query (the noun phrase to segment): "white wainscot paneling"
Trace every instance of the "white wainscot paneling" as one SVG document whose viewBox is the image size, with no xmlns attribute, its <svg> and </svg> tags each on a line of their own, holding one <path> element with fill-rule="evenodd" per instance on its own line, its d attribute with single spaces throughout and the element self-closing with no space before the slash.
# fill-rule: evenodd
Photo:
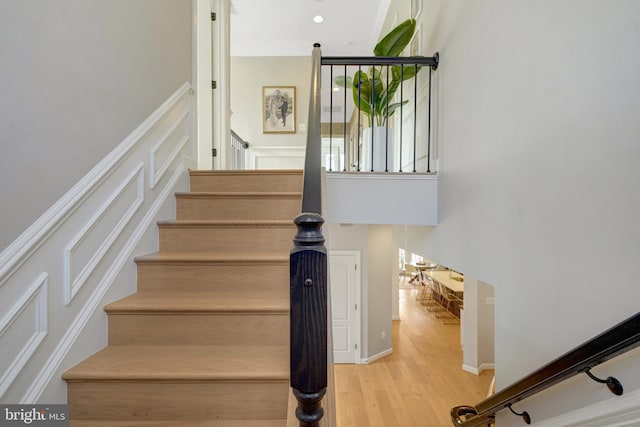
<svg viewBox="0 0 640 427">
<path fill-rule="evenodd" d="M 0 371 L 2 375 L 0 379 L 0 398 L 1 398 L 37 349 L 47 333 L 48 329 L 47 274 L 43 272 L 13 306 L 12 310 L 0 320 L 0 348 L 2 352 L 0 358 Z"/>
<path fill-rule="evenodd" d="M 154 188 L 165 174 L 174 160 L 183 149 L 189 139 L 189 135 L 187 131 L 189 124 L 188 119 L 189 117 L 188 104 L 183 102 L 174 112 L 175 117 L 163 122 L 164 126 L 159 126 L 150 136 L 151 139 L 158 139 L 158 141 L 152 149 L 150 153 L 150 188 Z"/>
<path fill-rule="evenodd" d="M 305 147 L 258 146 L 252 146 L 249 150 L 249 169 L 304 169 Z"/>
<path fill-rule="evenodd" d="M 144 197 L 144 163 L 139 163 L 132 173 L 122 182 L 103 205 L 66 247 L 65 252 L 64 284 L 65 292 L 65 304 L 69 304 L 103 257 L 143 203 Z"/>
<path fill-rule="evenodd" d="M 152 252 L 157 249 L 157 241 L 144 237 L 155 224 L 161 211 L 165 213 L 170 199 L 176 191 L 187 191 L 187 169 L 195 166 L 193 91 L 189 83 L 185 83 L 144 121 L 0 255 L 0 389 L 6 401 L 27 404 L 37 403 L 42 395 L 53 396 L 64 402 L 64 384 L 61 378 L 62 369 L 77 362 L 78 355 L 95 353 L 106 341 L 106 325 L 98 330 L 84 331 L 92 318 L 101 317 L 106 295 L 110 298 L 125 296 L 135 285 L 134 251 Z M 92 338 L 77 340 L 83 334 Z M 56 314 L 47 319 L 48 312 Z M 149 186 L 145 179 L 148 170 Z"/>
</svg>

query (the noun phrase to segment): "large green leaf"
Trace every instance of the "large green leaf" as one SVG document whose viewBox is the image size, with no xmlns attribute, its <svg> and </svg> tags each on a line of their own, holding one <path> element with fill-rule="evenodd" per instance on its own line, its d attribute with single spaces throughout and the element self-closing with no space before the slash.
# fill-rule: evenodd
<svg viewBox="0 0 640 427">
<path fill-rule="evenodd" d="M 349 76 L 342 75 L 334 78 L 334 83 L 336 86 L 348 88 L 352 88 L 353 84 L 352 78 Z"/>
<path fill-rule="evenodd" d="M 397 65 L 391 67 L 392 72 L 393 80 L 403 81 L 408 80 L 413 78 L 421 68 L 421 66 L 416 67 L 413 65 L 405 65 L 403 66 Z M 417 72 L 416 70 L 417 67 Z"/>
<path fill-rule="evenodd" d="M 395 57 L 399 56 L 409 43 L 415 31 L 416 21 L 413 19 L 408 19 L 397 26 L 382 39 L 374 48 L 374 55 L 378 56 Z"/>
</svg>

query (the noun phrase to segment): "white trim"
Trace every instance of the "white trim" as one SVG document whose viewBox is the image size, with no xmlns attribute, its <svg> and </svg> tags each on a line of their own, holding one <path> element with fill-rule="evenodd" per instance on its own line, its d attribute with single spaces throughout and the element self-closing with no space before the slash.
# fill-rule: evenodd
<svg viewBox="0 0 640 427">
<path fill-rule="evenodd" d="M 392 321 L 400 321 L 402 320 L 400 316 L 399 315 L 397 316 L 392 316 Z"/>
<path fill-rule="evenodd" d="M 185 83 L 122 142 L 86 175 L 0 254 L 0 288 L 29 257 L 66 219 L 77 207 L 84 200 L 110 175 L 117 165 L 127 157 L 134 146 L 141 139 L 160 121 L 183 96 L 190 94 L 191 87 L 189 82 Z"/>
<path fill-rule="evenodd" d="M 304 161 L 306 148 L 299 146 L 252 146 L 248 149 L 249 153 L 249 160 L 248 169 L 257 169 L 257 163 L 258 159 L 263 158 L 286 159 L 300 159 L 304 165 Z"/>
<path fill-rule="evenodd" d="M 212 11 L 210 0 L 194 0 L 195 4 L 193 9 L 194 19 L 193 29 L 195 42 L 194 47 L 195 51 L 193 56 L 195 60 L 194 73 L 195 73 L 196 107 L 197 114 L 195 118 L 196 122 L 197 146 L 196 160 L 198 169 L 206 170 L 212 168 L 212 161 L 211 152 L 213 136 L 212 112 L 213 104 L 213 98 L 211 86 L 212 76 L 212 25 L 210 15 Z"/>
<path fill-rule="evenodd" d="M 8 331 L 10 327 L 24 311 L 28 304 L 36 299 L 33 315 L 34 317 L 34 329 L 31 335 L 11 363 L 0 379 L 0 398 L 2 397 L 26 364 L 31 358 L 48 332 L 48 302 L 47 298 L 48 282 L 48 277 L 47 273 L 41 273 L 30 287 L 14 305 L 11 311 L 0 320 L 0 339 Z M 26 334 L 27 330 L 20 333 Z M 17 344 L 13 342 L 13 347 Z"/>
<path fill-rule="evenodd" d="M 69 304 L 107 252 L 137 211 L 142 206 L 144 199 L 144 163 L 140 162 L 137 166 L 122 182 L 97 212 L 76 235 L 65 248 L 64 253 L 64 300 L 65 306 Z M 120 218 L 115 226 L 111 230 L 106 238 L 102 239 L 102 243 L 95 251 L 76 277 L 73 277 L 73 256 L 81 245 L 96 228 L 98 224 L 110 216 Z M 111 214 L 112 209 L 124 196 L 126 190 L 131 187 L 131 184 L 135 184 L 135 198 L 125 211 Z M 86 252 L 88 248 L 84 248 L 81 252 Z"/>
<path fill-rule="evenodd" d="M 169 154 L 162 162 L 156 162 L 156 155 L 166 142 L 173 142 L 169 137 L 180 125 L 186 126 L 187 122 L 186 119 L 189 114 L 188 110 L 181 114 L 179 120 L 172 124 L 170 128 L 166 131 L 155 146 L 150 151 L 150 163 L 149 185 L 151 189 L 154 189 L 157 184 L 162 178 L 170 166 L 182 150 L 189 138 L 188 134 L 183 136 L 178 144 L 174 146 L 173 150 Z M 156 163 L 161 163 L 159 167 L 156 169 Z"/>
<path fill-rule="evenodd" d="M 463 364 L 462 366 L 462 370 L 476 375 L 479 375 L 480 372 L 479 369 L 469 365 Z"/>
<path fill-rule="evenodd" d="M 532 424 L 541 427 L 599 427 L 603 426 L 614 427 L 630 427 L 640 425 L 640 390 L 635 390 L 630 392 L 626 392 L 621 396 L 614 396 L 586 407 L 580 408 L 564 414 Z"/>
<path fill-rule="evenodd" d="M 368 364 L 387 356 L 392 354 L 393 353 L 393 349 L 389 349 L 385 350 L 367 358 L 361 359 L 361 363 L 364 364 Z"/>
<path fill-rule="evenodd" d="M 217 81 L 217 88 L 213 93 L 213 146 L 218 150 L 217 157 L 213 158 L 213 169 L 230 169 L 231 146 L 230 97 L 230 34 L 229 30 L 230 16 L 230 0 L 213 0 L 217 5 L 217 19 L 212 29 L 213 38 L 212 55 L 213 59 L 212 70 L 213 80 Z"/>
<path fill-rule="evenodd" d="M 25 394 L 20 401 L 20 404 L 30 404 L 37 401 L 47 385 L 60 366 L 68 352 L 99 305 L 111 285 L 126 262 L 131 260 L 134 249 L 149 226 L 151 226 L 162 205 L 173 192 L 173 189 L 182 175 L 187 171 L 182 161 L 169 181 L 139 224 L 101 280 L 93 293 L 88 299 L 79 313 L 73 321 L 51 355 L 44 364 Z"/>
<path fill-rule="evenodd" d="M 488 370 L 495 370 L 495 364 L 493 363 L 484 363 L 477 367 L 477 368 L 469 365 L 463 364 L 462 366 L 462 370 L 476 375 L 480 375 L 483 371 Z"/>
</svg>

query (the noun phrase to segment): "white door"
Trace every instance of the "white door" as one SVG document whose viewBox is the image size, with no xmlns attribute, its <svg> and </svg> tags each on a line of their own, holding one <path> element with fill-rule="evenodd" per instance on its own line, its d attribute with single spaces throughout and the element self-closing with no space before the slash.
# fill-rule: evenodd
<svg viewBox="0 0 640 427">
<path fill-rule="evenodd" d="M 360 356 L 360 251 L 330 251 L 330 275 L 331 297 L 332 323 L 334 358 L 334 363 L 359 363 Z"/>
</svg>

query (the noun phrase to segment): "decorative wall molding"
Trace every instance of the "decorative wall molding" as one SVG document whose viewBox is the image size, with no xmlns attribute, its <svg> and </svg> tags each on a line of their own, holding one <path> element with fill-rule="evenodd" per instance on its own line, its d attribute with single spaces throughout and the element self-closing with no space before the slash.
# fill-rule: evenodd
<svg viewBox="0 0 640 427">
<path fill-rule="evenodd" d="M 188 168 L 195 167 L 195 149 L 192 90 L 189 83 L 184 83 L 176 92 L 142 123 L 0 255 L 0 312 L 9 314 L 0 320 L 0 337 L 11 343 L 11 350 L 6 353 L 4 347 L 0 365 L 0 391 L 7 401 L 26 404 L 36 403 L 43 394 L 59 395 L 65 389 L 60 373 L 79 354 L 90 354 L 98 350 L 97 343 L 106 341 L 106 328 L 90 332 L 93 338 L 89 340 L 78 340 L 89 321 L 102 313 L 105 297 L 127 294 L 135 280 L 135 268 L 123 268 L 128 262 L 131 267 L 135 250 L 149 252 L 157 249 L 157 242 L 147 230 L 154 225 L 162 209 L 168 209 L 167 200 L 177 191 L 186 191 Z M 145 172 L 150 170 L 153 186 L 145 186 Z M 24 286 L 38 276 L 37 281 L 24 294 Z M 57 313 L 47 320 L 47 313 Z"/>
<path fill-rule="evenodd" d="M 129 176 L 127 176 L 98 211 L 72 240 L 65 249 L 64 283 L 65 293 L 65 305 L 68 305 L 105 254 L 119 236 L 144 201 L 144 163 L 140 162 Z M 90 258 L 86 260 L 78 259 L 86 256 L 91 253 Z"/>
<path fill-rule="evenodd" d="M 181 98 L 191 95 L 193 91 L 189 83 L 185 83 L 121 143 L 85 176 L 0 254 L 0 288 L 7 280 L 29 257 L 60 225 L 72 212 L 115 168 L 122 161 L 127 157 L 132 149 L 171 109 Z"/>
<path fill-rule="evenodd" d="M 248 169 L 301 169 L 304 167 L 305 147 L 295 146 L 251 146 L 249 149 L 249 162 Z"/>
<path fill-rule="evenodd" d="M 13 325 L 20 324 L 12 330 L 16 332 L 12 338 L 5 340 L 11 343 L 10 348 L 3 348 L 3 361 L 0 365 L 4 372 L 0 378 L 0 398 L 2 397 L 37 349 L 47 334 L 48 330 L 48 312 L 47 295 L 48 277 L 47 273 L 41 273 L 33 283 L 14 305 L 12 309 L 0 322 L 0 341 L 4 341 L 6 335 L 10 332 Z M 31 331 L 24 327 L 30 327 Z M 22 339 L 22 343 L 17 340 Z M 21 318 L 25 321 L 20 322 Z"/>
<path fill-rule="evenodd" d="M 62 338 L 49 358 L 42 368 L 21 400 L 19 404 L 29 404 L 37 401 L 46 386 L 52 378 L 93 313 L 97 310 L 101 309 L 100 304 L 109 287 L 124 264 L 132 258 L 134 248 L 148 227 L 152 225 L 155 217 L 166 199 L 173 194 L 173 189 L 182 175 L 187 172 L 187 168 L 181 164 L 147 213 L 123 248 L 115 262 L 111 265 L 107 273 L 91 295 Z"/>
<path fill-rule="evenodd" d="M 188 124 L 187 120 L 188 114 L 188 110 L 180 114 L 180 118 L 166 131 L 159 141 L 153 148 L 150 153 L 150 168 L 149 185 L 152 190 L 164 175 L 172 163 L 183 149 L 190 136 L 184 134 L 184 129 Z M 176 139 L 180 142 L 176 144 Z"/>
</svg>

